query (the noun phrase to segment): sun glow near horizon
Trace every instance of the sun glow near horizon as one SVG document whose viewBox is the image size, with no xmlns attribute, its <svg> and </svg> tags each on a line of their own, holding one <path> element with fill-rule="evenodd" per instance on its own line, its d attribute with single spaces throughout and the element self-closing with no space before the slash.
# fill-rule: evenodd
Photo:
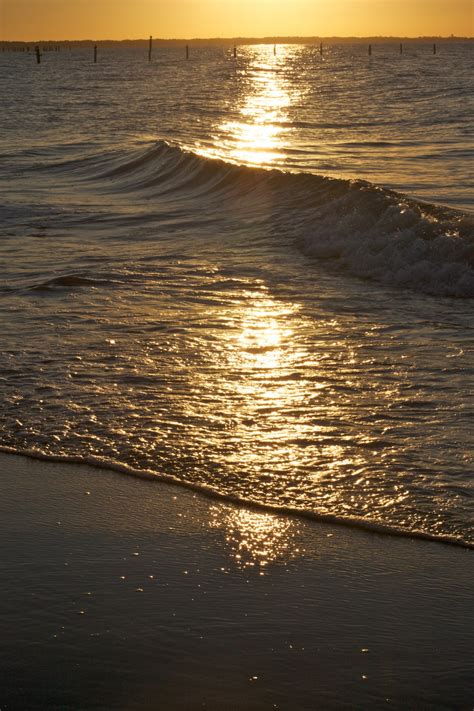
<svg viewBox="0 0 474 711">
<path fill-rule="evenodd" d="M 473 7 L 470 0 L 291 0 L 208 0 L 124 0 L 0 0 L 0 39 L 21 41 L 42 40 L 59 40 L 144 38 L 151 34 L 159 38 L 253 37 L 276 36 L 418 36 L 440 35 L 472 36 L 473 27 Z"/>
</svg>

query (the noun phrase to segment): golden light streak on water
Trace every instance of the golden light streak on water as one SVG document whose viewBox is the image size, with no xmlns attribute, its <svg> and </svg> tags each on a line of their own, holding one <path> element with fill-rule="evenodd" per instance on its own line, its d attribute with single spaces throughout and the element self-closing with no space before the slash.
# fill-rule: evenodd
<svg viewBox="0 0 474 711">
<path fill-rule="evenodd" d="M 293 520 L 268 513 L 262 513 L 244 509 L 229 510 L 216 506 L 212 508 L 211 528 L 225 531 L 225 538 L 235 565 L 242 570 L 258 568 L 262 576 L 265 572 L 265 568 L 273 563 L 286 563 L 303 555 L 304 551 L 299 547 L 298 538 L 299 523 Z"/>
<path fill-rule="evenodd" d="M 238 307 L 237 321 L 238 329 L 234 342 L 229 344 L 228 358 L 230 367 L 239 369 L 241 376 L 235 386 L 245 403 L 245 409 L 253 413 L 256 423 L 259 419 L 259 411 L 265 410 L 266 414 L 265 420 L 260 418 L 262 423 L 270 417 L 273 421 L 270 430 L 261 431 L 259 435 L 263 438 L 279 439 L 288 435 L 284 426 L 285 418 L 281 416 L 285 408 L 299 406 L 303 401 L 302 385 L 293 381 L 288 382 L 285 378 L 301 364 L 302 352 L 295 344 L 293 322 L 298 323 L 298 306 L 294 304 L 288 305 L 270 297 L 265 290 L 247 293 L 245 303 Z"/>
<path fill-rule="evenodd" d="M 255 166 L 272 165 L 282 158 L 285 147 L 289 145 L 289 119 L 288 109 L 300 96 L 300 92 L 289 85 L 284 76 L 284 68 L 290 54 L 300 50 L 290 46 L 279 46 L 277 55 L 273 55 L 273 47 L 265 45 L 245 49 L 254 54 L 254 60 L 246 70 L 244 76 L 246 80 L 250 80 L 250 86 L 238 108 L 239 116 L 236 120 L 225 120 L 216 127 L 216 144 L 220 147 L 211 149 L 197 146 L 198 153 L 207 157 L 219 158 Z"/>
<path fill-rule="evenodd" d="M 296 306 L 287 307 L 264 295 L 260 292 L 256 292 L 250 303 L 241 313 L 241 330 L 236 343 L 242 365 L 252 369 L 271 369 L 285 366 L 283 347 L 287 351 L 291 343 L 290 339 L 293 334 L 292 328 L 286 325 L 287 317 L 297 310 Z M 291 352 L 287 355 L 291 357 Z"/>
</svg>

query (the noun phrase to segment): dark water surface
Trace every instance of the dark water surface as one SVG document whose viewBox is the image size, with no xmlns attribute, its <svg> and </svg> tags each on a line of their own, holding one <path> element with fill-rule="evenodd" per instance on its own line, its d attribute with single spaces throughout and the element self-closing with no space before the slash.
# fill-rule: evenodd
<svg viewBox="0 0 474 711">
<path fill-rule="evenodd" d="M 411 46 L 399 57 L 392 46 L 381 46 L 369 61 L 361 47 L 332 48 L 322 60 L 312 47 L 282 46 L 274 57 L 269 47 L 242 48 L 236 61 L 223 49 L 198 50 L 188 63 L 177 50 L 160 51 L 150 66 L 136 50 L 103 51 L 96 66 L 86 50 L 49 54 L 38 68 L 26 54 L 0 55 L 3 104 L 1 158 L 0 315 L 2 328 L 0 442 L 5 447 L 150 472 L 241 501 L 473 544 L 472 436 L 474 251 L 469 153 L 470 45 L 447 44 L 435 58 L 424 45 Z"/>
</svg>

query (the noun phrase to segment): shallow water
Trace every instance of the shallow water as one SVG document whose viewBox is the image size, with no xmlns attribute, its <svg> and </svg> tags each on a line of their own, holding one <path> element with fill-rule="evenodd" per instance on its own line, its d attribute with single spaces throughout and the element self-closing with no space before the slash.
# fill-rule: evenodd
<svg viewBox="0 0 474 711">
<path fill-rule="evenodd" d="M 150 471 L 229 497 L 274 507 L 472 543 L 472 415 L 474 252 L 468 155 L 469 45 L 448 44 L 434 57 L 426 45 L 410 46 L 401 57 L 392 46 L 379 47 L 370 60 L 361 46 L 334 48 L 321 59 L 312 47 L 241 48 L 236 61 L 227 50 L 196 49 L 187 63 L 179 50 L 160 50 L 151 66 L 137 50 L 103 50 L 95 67 L 87 50 L 46 54 L 40 68 L 25 54 L 0 55 L 1 74 L 7 100 L 3 116 L 1 270 L 0 308 L 3 342 L 0 363 L 2 446 Z"/>
</svg>

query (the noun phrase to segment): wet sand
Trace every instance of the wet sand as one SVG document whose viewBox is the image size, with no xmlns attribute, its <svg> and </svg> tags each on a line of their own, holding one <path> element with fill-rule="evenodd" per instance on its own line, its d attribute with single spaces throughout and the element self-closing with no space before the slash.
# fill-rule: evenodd
<svg viewBox="0 0 474 711">
<path fill-rule="evenodd" d="M 389 536 L 269 514 L 213 501 L 182 488 L 76 465 L 41 462 L 2 453 L 0 460 L 2 492 L 0 507 L 1 570 L 0 589 L 0 708 L 5 709 L 125 709 L 301 710 L 358 708 L 470 709 L 474 701 L 473 665 L 474 631 L 472 551 L 438 543 Z"/>
</svg>

